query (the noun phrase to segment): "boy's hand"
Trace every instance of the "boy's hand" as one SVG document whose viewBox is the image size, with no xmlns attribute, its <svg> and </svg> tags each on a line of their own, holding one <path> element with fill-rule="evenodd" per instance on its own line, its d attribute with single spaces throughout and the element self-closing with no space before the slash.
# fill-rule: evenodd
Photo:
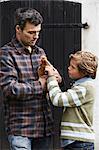
<svg viewBox="0 0 99 150">
<path fill-rule="evenodd" d="M 42 76 L 47 75 L 49 76 L 54 75 L 55 76 L 57 81 L 60 83 L 62 82 L 62 79 L 58 71 L 56 71 L 58 70 L 54 68 L 52 64 L 48 61 L 46 56 L 41 56 L 41 63 L 39 69 L 38 67 L 38 71 L 39 79 L 41 77 L 42 79 Z"/>
<path fill-rule="evenodd" d="M 60 83 L 62 82 L 62 79 L 58 71 L 56 70 L 58 69 L 56 69 L 51 65 L 52 66 L 48 65 L 45 67 L 45 71 L 48 73 L 48 76 L 55 76 L 55 77 L 59 84 Z"/>
</svg>

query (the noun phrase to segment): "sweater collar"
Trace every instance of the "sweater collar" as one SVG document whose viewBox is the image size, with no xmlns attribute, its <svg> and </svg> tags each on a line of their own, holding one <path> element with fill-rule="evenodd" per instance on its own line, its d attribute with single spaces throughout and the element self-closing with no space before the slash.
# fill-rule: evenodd
<svg viewBox="0 0 99 150">
<path fill-rule="evenodd" d="M 73 86 L 81 84 L 87 81 L 93 82 L 93 79 L 89 77 L 85 77 L 83 78 L 82 78 L 74 82 Z"/>
</svg>

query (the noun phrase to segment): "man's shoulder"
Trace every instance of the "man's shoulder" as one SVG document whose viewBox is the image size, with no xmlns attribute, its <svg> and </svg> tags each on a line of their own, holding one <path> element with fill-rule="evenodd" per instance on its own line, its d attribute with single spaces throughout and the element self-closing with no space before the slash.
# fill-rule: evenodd
<svg viewBox="0 0 99 150">
<path fill-rule="evenodd" d="M 35 50 L 36 48 L 37 52 L 41 53 L 45 53 L 45 50 L 37 45 L 35 45 Z"/>
<path fill-rule="evenodd" d="M 37 45 L 35 45 L 35 49 L 36 48 L 40 50 L 44 50 L 44 49 Z"/>
<path fill-rule="evenodd" d="M 11 50 L 12 49 L 13 49 L 12 43 L 10 42 L 8 43 L 7 43 L 0 48 L 0 50 L 7 51 Z"/>
</svg>

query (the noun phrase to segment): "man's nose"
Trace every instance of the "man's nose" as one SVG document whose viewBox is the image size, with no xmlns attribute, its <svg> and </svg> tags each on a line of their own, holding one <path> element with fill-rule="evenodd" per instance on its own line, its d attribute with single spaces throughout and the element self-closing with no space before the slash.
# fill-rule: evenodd
<svg viewBox="0 0 99 150">
<path fill-rule="evenodd" d="M 68 65 L 68 71 L 70 67 Z"/>
<path fill-rule="evenodd" d="M 35 32 L 34 37 L 34 38 L 38 38 L 39 37 L 39 33 L 37 32 Z"/>
</svg>

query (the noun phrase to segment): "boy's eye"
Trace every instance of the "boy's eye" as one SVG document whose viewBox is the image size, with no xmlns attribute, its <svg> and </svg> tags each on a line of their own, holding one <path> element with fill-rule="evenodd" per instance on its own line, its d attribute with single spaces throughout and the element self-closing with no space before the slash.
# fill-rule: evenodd
<svg viewBox="0 0 99 150">
<path fill-rule="evenodd" d="M 74 68 L 76 67 L 72 66 L 73 69 L 76 69 Z"/>
<path fill-rule="evenodd" d="M 71 65 L 72 70 L 73 69 L 76 69 L 76 66 Z"/>
</svg>

